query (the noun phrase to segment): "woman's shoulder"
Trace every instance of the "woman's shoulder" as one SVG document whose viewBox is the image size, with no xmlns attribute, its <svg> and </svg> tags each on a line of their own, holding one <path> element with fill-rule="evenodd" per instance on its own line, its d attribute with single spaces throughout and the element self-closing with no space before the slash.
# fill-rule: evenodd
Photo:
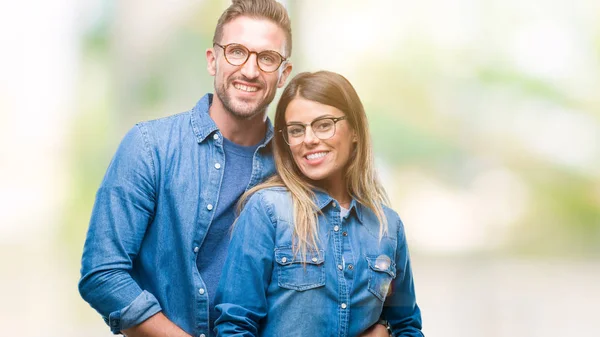
<svg viewBox="0 0 600 337">
<path fill-rule="evenodd" d="M 399 215 L 395 210 L 388 206 L 382 204 L 381 206 L 386 220 L 388 225 L 388 236 L 395 237 L 397 233 L 403 231 L 403 224 L 401 219 Z M 371 221 L 374 223 L 378 223 L 377 217 L 375 213 L 370 208 L 362 206 L 364 220 Z"/>
<path fill-rule="evenodd" d="M 274 187 L 271 186 L 260 189 L 251 195 L 244 208 L 251 207 L 262 209 L 267 212 L 271 216 L 278 219 L 285 219 L 289 218 L 289 211 L 293 208 L 291 194 L 287 188 L 278 186 Z"/>
<path fill-rule="evenodd" d="M 286 187 L 282 186 L 272 186 L 266 187 L 261 189 L 257 191 L 252 195 L 250 199 L 255 198 L 264 202 L 269 202 L 279 200 L 283 198 L 290 198 L 290 192 Z"/>
<path fill-rule="evenodd" d="M 383 211 L 383 213 L 389 223 L 394 222 L 401 222 L 399 214 L 394 210 L 388 206 L 384 205 L 386 204 L 381 204 L 381 207 Z M 376 215 L 374 211 L 368 207 L 362 204 L 360 204 L 361 208 L 364 213 L 370 217 L 376 217 Z"/>
<path fill-rule="evenodd" d="M 399 214 L 393 209 L 390 207 L 386 205 L 382 205 L 382 208 L 384 213 L 386 217 L 388 222 L 395 222 L 393 223 L 401 222 Z"/>
<path fill-rule="evenodd" d="M 389 235 L 394 235 L 400 240 L 405 240 L 405 231 L 404 224 L 400 216 L 396 211 L 389 207 L 384 205 L 383 208 L 388 224 L 388 231 Z"/>
</svg>

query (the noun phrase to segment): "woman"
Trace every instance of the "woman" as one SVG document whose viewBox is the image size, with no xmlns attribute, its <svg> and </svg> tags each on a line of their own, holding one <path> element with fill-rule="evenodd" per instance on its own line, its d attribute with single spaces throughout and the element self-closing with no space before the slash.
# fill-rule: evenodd
<svg viewBox="0 0 600 337">
<path fill-rule="evenodd" d="M 422 336 L 420 311 L 416 303 L 411 268 L 402 222 L 394 211 L 386 207 L 387 197 L 375 175 L 371 145 L 366 116 L 356 91 L 344 77 L 333 72 L 299 73 L 286 87 L 278 104 L 275 117 L 274 157 L 278 174 L 266 182 L 248 191 L 242 198 L 243 209 L 235 225 L 227 259 L 216 296 L 216 308 L 220 314 L 215 329 L 219 336 L 358 336 L 381 319 L 387 320 L 393 336 Z"/>
</svg>

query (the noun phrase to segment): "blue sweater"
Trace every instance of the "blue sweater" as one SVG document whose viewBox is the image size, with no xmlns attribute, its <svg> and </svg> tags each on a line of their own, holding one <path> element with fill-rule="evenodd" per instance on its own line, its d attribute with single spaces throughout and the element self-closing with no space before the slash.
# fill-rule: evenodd
<svg viewBox="0 0 600 337">
<path fill-rule="evenodd" d="M 224 173 L 215 214 L 197 259 L 198 269 L 205 283 L 209 299 L 209 320 L 210 332 L 214 327 L 214 323 L 217 314 L 214 307 L 214 299 L 230 240 L 230 228 L 235 219 L 235 211 L 238 200 L 245 190 L 249 182 L 252 171 L 252 161 L 253 155 L 258 146 L 240 146 L 224 138 L 223 142 L 226 162 L 223 166 Z"/>
</svg>

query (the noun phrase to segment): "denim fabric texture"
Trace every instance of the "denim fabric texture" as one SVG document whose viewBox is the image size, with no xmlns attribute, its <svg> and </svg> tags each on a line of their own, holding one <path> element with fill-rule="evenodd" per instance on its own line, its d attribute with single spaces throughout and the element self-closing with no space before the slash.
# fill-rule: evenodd
<svg viewBox="0 0 600 337">
<path fill-rule="evenodd" d="M 197 256 L 210 226 L 219 196 L 225 160 L 222 135 L 208 113 L 213 96 L 208 93 L 189 111 L 161 119 L 139 123 L 126 134 L 108 168 L 97 194 L 84 247 L 79 288 L 82 297 L 103 316 L 113 334 L 138 324 L 160 311 L 181 328 L 193 336 L 210 335 L 208 324 L 208 296 L 205 285 L 196 265 Z M 267 135 L 254 154 L 249 189 L 275 172 L 270 141 L 274 133 L 269 120 Z"/>
<path fill-rule="evenodd" d="M 237 220 L 215 301 L 217 311 L 220 315 L 215 328 L 219 336 L 357 336 L 382 318 L 389 321 L 394 336 L 421 336 L 421 313 L 416 301 L 410 260 L 403 225 L 397 213 L 388 208 L 383 208 L 389 224 L 388 234 L 379 239 L 379 222 L 372 211 L 353 200 L 346 218 L 340 218 L 340 207 L 336 200 L 320 190 L 316 192 L 316 202 L 322 213 L 318 217 L 320 246 L 305 257 L 294 253 L 292 244 L 293 224 L 293 209 L 290 194 L 285 188 L 269 188 L 257 192 L 251 197 Z"/>
</svg>

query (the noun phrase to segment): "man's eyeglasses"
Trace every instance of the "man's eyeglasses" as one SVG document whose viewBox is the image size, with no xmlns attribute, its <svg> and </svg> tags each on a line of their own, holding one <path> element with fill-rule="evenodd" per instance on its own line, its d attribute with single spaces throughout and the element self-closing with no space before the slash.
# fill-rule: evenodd
<svg viewBox="0 0 600 337">
<path fill-rule="evenodd" d="M 284 57 L 276 51 L 268 50 L 260 52 L 250 51 L 243 45 L 234 43 L 225 45 L 221 45 L 215 42 L 214 45 L 221 47 L 224 51 L 225 58 L 228 63 L 235 66 L 240 66 L 245 64 L 249 58 L 251 54 L 256 54 L 257 65 L 263 72 L 270 73 L 276 71 L 287 58 Z"/>
<path fill-rule="evenodd" d="M 292 124 L 286 125 L 285 129 L 279 131 L 282 135 L 286 143 L 291 146 L 298 145 L 304 141 L 306 132 L 306 128 L 310 126 L 313 133 L 316 137 L 322 140 L 330 139 L 335 135 L 337 122 L 346 119 L 345 115 L 340 117 L 323 117 L 315 119 L 309 124 L 294 123 Z"/>
</svg>

